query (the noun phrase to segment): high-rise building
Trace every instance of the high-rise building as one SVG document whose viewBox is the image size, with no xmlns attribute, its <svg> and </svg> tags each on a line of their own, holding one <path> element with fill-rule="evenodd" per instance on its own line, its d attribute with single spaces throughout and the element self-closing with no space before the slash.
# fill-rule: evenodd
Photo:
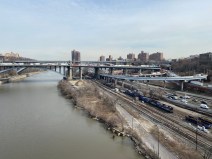
<svg viewBox="0 0 212 159">
<path fill-rule="evenodd" d="M 101 55 L 103 56 L 100 56 L 100 61 L 105 61 L 105 56 Z"/>
<path fill-rule="evenodd" d="M 130 53 L 127 55 L 127 59 L 131 60 L 135 60 L 135 54 L 134 53 Z"/>
<path fill-rule="evenodd" d="M 149 59 L 149 53 L 145 53 L 144 51 L 140 51 L 142 52 L 138 54 L 138 60 L 145 62 L 147 62 Z"/>
<path fill-rule="evenodd" d="M 199 55 L 199 63 L 202 64 L 212 64 L 212 52 L 207 52 L 209 53 L 204 53 Z"/>
<path fill-rule="evenodd" d="M 163 53 L 159 52 L 155 53 L 149 55 L 149 60 L 157 61 L 161 61 L 165 58 L 163 58 Z"/>
<path fill-rule="evenodd" d="M 112 59 L 113 59 L 111 55 L 109 55 L 109 58 L 106 58 L 106 61 L 112 61 Z"/>
<path fill-rule="evenodd" d="M 74 50 L 70 53 L 72 53 L 72 63 L 77 63 L 75 62 L 80 63 L 81 60 L 80 53 L 79 51 Z"/>
<path fill-rule="evenodd" d="M 4 56 L 0 54 L 0 63 L 4 62 Z"/>
</svg>

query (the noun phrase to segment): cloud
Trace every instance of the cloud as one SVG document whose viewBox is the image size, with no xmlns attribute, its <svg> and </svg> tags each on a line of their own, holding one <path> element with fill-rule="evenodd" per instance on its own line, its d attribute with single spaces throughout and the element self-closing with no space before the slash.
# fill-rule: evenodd
<svg viewBox="0 0 212 159">
<path fill-rule="evenodd" d="M 0 34 L 3 38 L 0 39 L 1 47 L 2 50 L 26 50 L 26 55 L 41 58 L 48 58 L 50 54 L 56 58 L 61 58 L 59 52 L 63 52 L 67 51 L 67 57 L 69 57 L 70 52 L 67 50 L 76 49 L 82 52 L 86 52 L 85 58 L 98 58 L 99 54 L 114 54 L 117 58 L 120 54 L 125 57 L 128 52 L 133 52 L 137 53 L 141 50 L 145 50 L 149 52 L 164 51 L 166 57 L 174 57 L 185 56 L 192 53 L 195 54 L 204 51 L 212 51 L 209 42 L 212 41 L 212 17 L 211 12 L 212 2 L 207 0 L 203 3 L 196 0 L 181 1 L 175 0 L 171 1 L 165 0 L 160 1 L 148 0 L 136 0 L 132 1 L 124 0 L 110 0 L 106 1 L 92 0 L 63 0 L 59 1 L 55 0 L 40 0 L 36 1 L 26 0 L 11 0 L 2 2 L 0 8 Z"/>
</svg>

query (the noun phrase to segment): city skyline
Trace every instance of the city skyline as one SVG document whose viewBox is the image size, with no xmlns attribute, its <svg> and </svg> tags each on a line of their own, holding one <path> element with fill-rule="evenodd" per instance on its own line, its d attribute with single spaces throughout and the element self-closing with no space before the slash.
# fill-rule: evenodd
<svg viewBox="0 0 212 159">
<path fill-rule="evenodd" d="M 128 1 L 102 1 L 92 0 L 88 2 L 84 0 L 74 0 L 70 1 L 66 0 L 59 1 L 53 0 L 41 0 L 37 1 L 23 0 L 19 1 L 15 0 L 1 2 L 0 8 L 0 33 L 1 37 L 0 42 L 0 53 L 11 52 L 18 52 L 20 55 L 36 59 L 71 59 L 71 51 L 75 49 L 80 51 L 82 60 L 91 60 L 98 59 L 101 54 L 107 56 L 111 55 L 116 58 L 120 56 L 125 57 L 131 52 L 137 54 L 142 50 L 150 53 L 159 52 L 163 52 L 166 59 L 175 58 L 186 57 L 193 54 L 198 54 L 206 52 L 210 52 L 212 48 L 210 44 L 212 40 L 212 18 L 210 10 L 212 6 L 212 2 L 207 0 L 203 3 L 197 0 L 179 1 L 146 1 L 142 0 Z"/>
</svg>

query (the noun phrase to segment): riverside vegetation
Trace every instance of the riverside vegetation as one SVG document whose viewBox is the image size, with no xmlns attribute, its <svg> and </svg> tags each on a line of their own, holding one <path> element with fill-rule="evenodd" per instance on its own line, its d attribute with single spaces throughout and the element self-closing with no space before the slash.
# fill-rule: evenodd
<svg viewBox="0 0 212 159">
<path fill-rule="evenodd" d="M 116 97 L 112 96 L 105 92 L 94 84 L 88 81 L 75 81 L 75 84 L 72 83 L 73 81 L 70 82 L 65 80 L 61 80 L 58 85 L 58 87 L 63 95 L 67 98 L 72 100 L 76 107 L 80 107 L 86 111 L 90 117 L 96 119 L 105 124 L 107 128 L 120 135 L 126 135 L 130 137 L 133 141 L 135 143 L 135 147 L 138 152 L 147 158 L 157 159 L 159 157 L 152 150 L 148 149 L 142 141 L 141 137 L 133 129 L 129 127 L 123 116 L 116 110 L 116 105 L 118 100 Z M 201 155 L 196 152 L 192 150 L 182 143 L 179 143 L 179 139 L 174 140 L 170 139 L 162 132 L 160 132 L 160 142 L 172 152 L 173 152 L 180 158 L 197 158 L 210 159 L 211 155 L 210 151 L 206 151 Z M 125 107 L 128 113 L 135 117 L 139 117 L 138 112 L 133 111 L 127 107 Z M 156 129 L 153 129 L 149 132 L 157 139 L 158 133 Z"/>
<path fill-rule="evenodd" d="M 90 82 L 79 81 L 74 84 L 72 84 L 68 81 L 64 80 L 61 80 L 58 84 L 58 88 L 59 88 L 63 96 L 64 96 L 68 99 L 71 99 L 75 106 L 83 109 L 87 112 L 90 117 L 104 123 L 107 127 L 108 130 L 110 130 L 118 135 L 123 136 L 127 136 L 131 138 L 131 139 L 135 144 L 135 148 L 138 152 L 138 153 L 147 158 L 156 159 L 158 158 L 156 154 L 145 146 L 142 142 L 140 138 L 137 133 L 130 128 L 125 120 L 116 109 L 117 99 L 114 98 L 116 97 L 111 96 L 102 90 L 92 83 Z M 115 134 L 112 136 L 115 137 Z"/>
</svg>

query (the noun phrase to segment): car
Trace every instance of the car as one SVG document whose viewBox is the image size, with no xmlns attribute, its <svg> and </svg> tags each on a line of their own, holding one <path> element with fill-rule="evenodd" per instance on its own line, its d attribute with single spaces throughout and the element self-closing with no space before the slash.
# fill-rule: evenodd
<svg viewBox="0 0 212 159">
<path fill-rule="evenodd" d="M 186 95 L 185 94 L 184 99 L 190 99 L 191 97 Z"/>
<path fill-rule="evenodd" d="M 186 99 L 183 99 L 180 101 L 184 103 L 187 104 L 187 100 Z"/>
<path fill-rule="evenodd" d="M 176 100 L 179 99 L 178 96 L 172 96 L 172 99 Z"/>
<path fill-rule="evenodd" d="M 208 109 L 208 108 L 207 104 L 200 104 L 200 108 L 207 109 Z"/>
</svg>

